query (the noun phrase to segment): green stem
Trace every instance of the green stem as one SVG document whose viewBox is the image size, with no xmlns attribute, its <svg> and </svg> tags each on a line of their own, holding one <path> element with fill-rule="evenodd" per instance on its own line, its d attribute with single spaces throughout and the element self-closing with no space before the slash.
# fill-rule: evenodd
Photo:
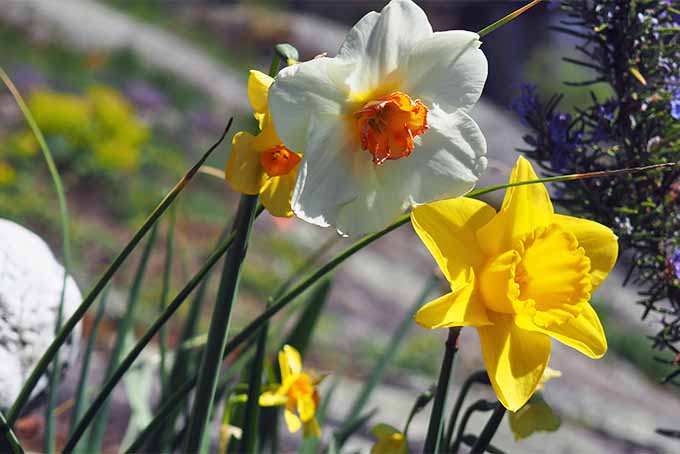
<svg viewBox="0 0 680 454">
<path fill-rule="evenodd" d="M 149 260 L 157 235 L 157 224 L 152 229 L 148 240 L 145 246 L 136 271 L 134 280 L 129 293 L 127 306 L 123 315 L 116 327 L 117 333 L 115 344 L 110 356 L 105 376 L 107 380 L 110 378 L 119 365 L 120 358 L 123 353 L 128 334 L 132 329 L 134 321 L 134 317 L 139 300 L 143 279 L 145 275 Z M 105 432 L 108 422 L 109 404 L 109 400 L 105 398 L 100 412 L 96 416 L 92 422 L 92 431 L 88 447 L 89 452 L 100 452 Z"/>
<path fill-rule="evenodd" d="M 506 410 L 504 406 L 499 403 L 489 419 L 483 430 L 470 452 L 472 454 L 482 454 L 485 452 L 497 430 L 505 414 Z"/>
<path fill-rule="evenodd" d="M 463 384 L 459 393 L 450 417 L 445 439 L 444 437 L 444 446 L 446 447 L 450 446 L 458 416 L 462 407 L 464 400 L 473 384 L 477 383 L 490 384 L 490 382 L 486 370 L 480 370 L 470 375 Z"/>
<path fill-rule="evenodd" d="M 64 451 L 68 452 L 72 450 L 89 424 L 90 420 L 95 416 L 100 407 L 142 351 L 187 298 L 205 277 L 215 264 L 229 248 L 236 234 L 232 233 L 211 255 L 206 261 L 201 268 L 166 308 L 123 360 L 105 384 L 65 444 Z M 263 210 L 259 210 L 256 214 L 260 214 Z M 172 399 L 175 393 L 167 399 Z M 185 389 L 181 385 L 178 389 Z"/>
<path fill-rule="evenodd" d="M 226 257 L 216 303 L 212 315 L 207 342 L 203 352 L 199 373 L 197 389 L 190 420 L 185 451 L 191 453 L 195 453 L 200 451 L 209 418 L 225 347 L 227 334 L 229 327 L 232 307 L 236 299 L 241 273 L 256 209 L 258 199 L 258 195 L 242 195 L 239 205 L 235 222 L 236 234 L 233 247 L 229 251 Z"/>
<path fill-rule="evenodd" d="M 12 429 L 8 424 L 3 414 L 0 411 L 0 452 L 10 454 L 23 454 L 24 451 Z"/>
<path fill-rule="evenodd" d="M 455 454 L 459 452 L 460 446 L 463 440 L 467 424 L 472 414 L 476 411 L 487 412 L 496 409 L 496 404 L 482 399 L 475 402 L 467 408 L 463 415 L 460 426 L 459 426 L 456 437 L 449 451 Z"/>
<path fill-rule="evenodd" d="M 248 452 L 257 452 L 257 440 L 259 413 L 259 397 L 262 380 L 262 374 L 265 357 L 268 323 L 261 328 L 258 338 L 256 353 L 252 361 L 248 389 L 248 398 L 245 409 L 242 439 L 239 445 L 241 451 Z"/>
<path fill-rule="evenodd" d="M 174 236 L 176 220 L 176 208 L 174 205 L 170 212 L 170 216 L 166 239 L 165 250 L 166 250 L 164 267 L 162 288 L 160 302 L 160 313 L 163 313 L 168 304 L 174 252 Z M 166 372 L 166 362 L 167 338 L 165 328 L 161 327 L 159 333 L 159 353 L 160 357 L 159 372 L 160 379 L 161 395 L 165 394 L 167 377 Z"/>
<path fill-rule="evenodd" d="M 150 229 L 194 177 L 200 167 L 215 149 L 221 144 L 229 130 L 233 121 L 233 117 L 228 123 L 221 137 L 178 182 L 168 193 L 151 213 L 129 242 L 114 260 L 85 297 L 81 303 L 62 327 L 59 332 L 38 362 L 22 387 L 18 396 L 7 414 L 7 422 L 10 426 L 14 425 L 37 383 L 57 353 L 59 349 L 68 338 L 75 327 L 119 268 Z"/>
<path fill-rule="evenodd" d="M 543 0 L 534 0 L 526 5 L 516 10 L 490 25 L 484 28 L 478 32 L 480 38 L 484 36 L 489 34 L 498 28 L 513 20 L 525 12 L 529 9 L 541 2 Z"/>
<path fill-rule="evenodd" d="M 71 428 L 72 432 L 76 428 L 77 424 L 83 415 L 87 404 L 87 396 L 88 378 L 92 354 L 94 350 L 98 329 L 101 322 L 105 314 L 108 297 L 108 292 L 109 286 L 103 293 L 98 307 L 96 315 L 89 334 L 83 358 L 73 412 L 72 411 Z"/>
<path fill-rule="evenodd" d="M 447 341 L 445 343 L 445 354 L 443 359 L 437 386 L 424 447 L 424 452 L 433 453 L 438 452 L 438 443 L 440 435 L 440 430 L 443 412 L 449 385 L 449 381 L 455 356 L 458 350 L 457 341 L 462 327 L 453 327 L 449 329 Z"/>
</svg>

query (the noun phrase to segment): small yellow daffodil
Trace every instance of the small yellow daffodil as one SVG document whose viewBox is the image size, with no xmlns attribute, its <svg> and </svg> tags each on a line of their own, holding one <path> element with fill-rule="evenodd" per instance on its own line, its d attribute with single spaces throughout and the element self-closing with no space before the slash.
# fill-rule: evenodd
<svg viewBox="0 0 680 454">
<path fill-rule="evenodd" d="M 595 222 L 554 213 L 549 195 L 543 184 L 513 186 L 508 189 L 499 213 L 484 202 L 468 198 L 447 200 L 416 207 L 412 215 L 413 226 L 449 281 L 452 291 L 421 308 L 416 315 L 416 322 L 429 329 L 460 326 L 473 326 L 478 330 L 484 359 L 489 377 L 500 402 L 511 411 L 516 411 L 524 405 L 536 390 L 550 358 L 552 337 L 592 358 L 602 358 L 608 347 L 601 323 L 589 302 L 592 293 L 603 281 L 614 265 L 618 252 L 617 238 L 609 228 Z M 536 180 L 537 176 L 527 160 L 520 158 L 512 171 L 510 183 Z"/>
<path fill-rule="evenodd" d="M 282 382 L 276 390 L 264 392 L 259 399 L 260 406 L 274 406 L 285 405 L 284 418 L 290 433 L 296 433 L 302 425 L 304 437 L 319 437 L 321 433 L 316 414 L 319 403 L 319 397 L 316 387 L 323 377 L 317 377 L 310 373 L 303 371 L 300 353 L 293 346 L 285 345 L 278 356 Z"/>
<path fill-rule="evenodd" d="M 263 204 L 273 216 L 289 217 L 293 214 L 290 203 L 291 198 L 297 175 L 297 168 L 302 156 L 286 148 L 281 142 L 274 128 L 268 109 L 268 91 L 274 79 L 254 69 L 250 74 L 248 82 L 248 96 L 260 129 L 259 135 L 254 136 L 246 132 L 239 132 L 233 137 L 231 154 L 227 165 L 225 175 L 227 181 L 235 191 L 252 195 L 259 194 Z"/>
<path fill-rule="evenodd" d="M 387 424 L 378 424 L 371 429 L 370 432 L 377 439 L 376 443 L 372 446 L 370 453 L 373 454 L 408 454 L 408 445 L 405 435 L 393 427 Z"/>
</svg>

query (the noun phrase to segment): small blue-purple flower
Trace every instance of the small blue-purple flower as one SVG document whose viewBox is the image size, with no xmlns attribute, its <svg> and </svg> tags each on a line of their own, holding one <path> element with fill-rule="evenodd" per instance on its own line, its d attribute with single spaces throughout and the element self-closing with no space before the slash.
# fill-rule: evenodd
<svg viewBox="0 0 680 454">
<path fill-rule="evenodd" d="M 514 99 L 510 104 L 510 108 L 519 116 L 521 125 L 528 127 L 529 125 L 529 118 L 531 114 L 537 110 L 539 102 L 535 84 L 520 84 L 520 95 Z"/>
<path fill-rule="evenodd" d="M 673 254 L 669 260 L 670 263 L 675 273 L 676 277 L 676 278 L 680 279 L 680 248 L 676 248 Z"/>
</svg>

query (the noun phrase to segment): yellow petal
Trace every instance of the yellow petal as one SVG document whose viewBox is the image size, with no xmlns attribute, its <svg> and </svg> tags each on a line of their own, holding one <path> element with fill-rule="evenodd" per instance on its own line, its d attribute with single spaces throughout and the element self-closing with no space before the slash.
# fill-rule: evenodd
<svg viewBox="0 0 680 454">
<path fill-rule="evenodd" d="M 552 222 L 554 215 L 553 207 L 547 190 L 542 183 L 517 186 L 508 188 L 501 209 L 496 217 L 477 232 L 477 239 L 484 253 L 489 256 L 494 256 L 513 248 L 516 240 L 520 239 L 540 226 L 547 226 Z M 538 179 L 529 161 L 520 156 L 514 167 L 509 182 L 513 183 Z"/>
<path fill-rule="evenodd" d="M 511 411 L 516 411 L 524 405 L 534 393 L 538 384 L 549 361 L 551 348 L 549 337 L 541 333 L 522 329 L 515 325 L 512 315 L 500 314 L 489 312 L 489 318 L 495 324 L 478 328 L 484 360 L 490 380 L 500 402 Z"/>
<path fill-rule="evenodd" d="M 306 422 L 313 418 L 315 413 L 316 407 L 315 403 L 311 395 L 307 395 L 302 397 L 297 400 L 297 410 L 301 420 L 304 422 Z"/>
<path fill-rule="evenodd" d="M 284 419 L 286 423 L 288 429 L 291 433 L 295 433 L 299 430 L 301 426 L 301 422 L 299 418 L 291 411 L 285 408 L 284 415 Z"/>
<path fill-rule="evenodd" d="M 259 406 L 274 406 L 285 405 L 287 401 L 287 396 L 278 393 L 274 391 L 265 391 L 259 398 Z"/>
<path fill-rule="evenodd" d="M 255 195 L 259 193 L 266 179 L 266 175 L 260 163 L 259 157 L 259 153 L 254 143 L 255 137 L 248 133 L 244 132 L 238 132 L 234 137 L 232 143 L 232 148 L 225 172 L 225 177 L 230 186 L 236 191 L 245 194 Z"/>
<path fill-rule="evenodd" d="M 462 275 L 471 267 L 479 267 L 486 261 L 477 243 L 475 231 L 488 222 L 495 216 L 495 210 L 482 201 L 466 198 L 456 198 L 414 207 L 411 217 L 413 227 L 436 261 L 442 271 L 450 282 L 455 282 L 460 278 L 464 280 L 468 277 Z"/>
<path fill-rule="evenodd" d="M 256 114 L 263 114 L 268 112 L 268 93 L 270 85 L 272 84 L 274 79 L 267 75 L 257 70 L 251 70 L 249 74 L 248 83 L 248 95 L 252 108 Z"/>
<path fill-rule="evenodd" d="M 481 326 L 490 324 L 486 314 L 486 309 L 475 291 L 474 272 L 470 267 L 467 282 L 458 285 L 457 289 L 452 288 L 452 292 L 426 304 L 416 313 L 415 320 L 421 326 L 430 329 L 459 326 Z"/>
<path fill-rule="evenodd" d="M 534 329 L 538 332 L 546 334 L 554 338 L 562 343 L 575 349 L 587 356 L 594 359 L 602 358 L 607 350 L 607 342 L 604 330 L 595 311 L 591 305 L 586 303 L 582 307 L 580 315 L 561 324 L 557 324 L 544 328 L 534 326 Z M 523 322 L 522 326 L 529 328 Z"/>
<path fill-rule="evenodd" d="M 321 432 L 319 424 L 317 419 L 314 417 L 303 424 L 303 437 L 311 437 L 318 438 L 321 436 Z"/>
<path fill-rule="evenodd" d="M 593 221 L 562 215 L 555 215 L 554 222 L 573 234 L 577 239 L 580 247 L 584 248 L 586 255 L 590 260 L 591 267 L 590 272 L 592 279 L 593 291 L 602 283 L 615 264 L 618 254 L 618 239 L 608 227 Z"/>
<path fill-rule="evenodd" d="M 302 363 L 300 354 L 295 348 L 289 345 L 285 345 L 279 355 L 279 363 L 282 375 L 282 380 L 286 380 L 287 377 L 297 375 L 302 371 Z"/>
<path fill-rule="evenodd" d="M 277 177 L 271 177 L 264 186 L 260 194 L 260 199 L 262 203 L 272 216 L 281 217 L 291 217 L 293 213 L 291 206 L 291 199 L 297 176 L 297 167 L 287 174 Z"/>
</svg>

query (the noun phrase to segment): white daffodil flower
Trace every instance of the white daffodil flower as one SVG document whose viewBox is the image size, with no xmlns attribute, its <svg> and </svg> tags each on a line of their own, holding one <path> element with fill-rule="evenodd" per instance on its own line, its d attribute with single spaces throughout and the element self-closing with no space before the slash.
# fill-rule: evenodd
<svg viewBox="0 0 680 454">
<path fill-rule="evenodd" d="M 269 105 L 276 131 L 287 148 L 304 151 L 291 203 L 293 211 L 301 219 L 320 226 L 334 225 L 342 235 L 357 235 L 382 229 L 409 207 L 437 200 L 461 196 L 471 190 L 486 167 L 486 143 L 482 132 L 467 112 L 479 99 L 487 76 L 487 64 L 477 33 L 465 31 L 434 32 L 424 12 L 411 0 L 393 0 L 379 13 L 370 11 L 350 31 L 335 58 L 323 57 L 285 68 L 277 76 L 269 91 Z"/>
</svg>

